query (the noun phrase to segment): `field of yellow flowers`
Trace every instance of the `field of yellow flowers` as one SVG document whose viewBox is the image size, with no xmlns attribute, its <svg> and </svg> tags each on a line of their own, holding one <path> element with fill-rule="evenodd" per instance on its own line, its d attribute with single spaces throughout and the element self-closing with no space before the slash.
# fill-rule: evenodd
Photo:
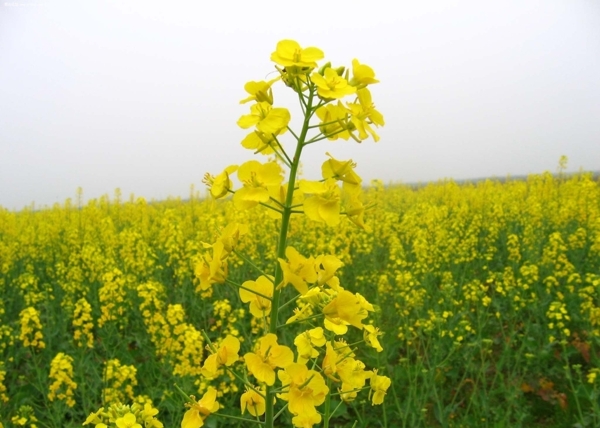
<svg viewBox="0 0 600 428">
<path fill-rule="evenodd" d="M 489 180 L 462 185 L 449 180 L 419 187 L 370 185 L 364 196 L 371 208 L 365 212 L 366 231 L 345 220 L 334 228 L 299 217 L 291 223 L 287 241 L 301 254 L 335 254 L 344 264 L 337 273 L 347 288 L 364 296 L 375 306 L 374 317 L 383 333 L 379 338 L 384 351 L 360 354 L 362 361 L 393 380 L 382 405 L 372 407 L 366 394 L 351 401 L 333 397 L 331 427 L 436 427 L 491 426 L 600 427 L 600 183 L 590 175 L 554 176 L 548 173 L 502 183 Z M 215 234 L 233 221 L 248 225 L 247 239 L 242 237 L 229 267 L 229 278 L 240 283 L 257 276 L 252 260 L 275 264 L 278 221 L 259 210 L 237 211 L 231 202 L 200 199 L 194 191 L 191 198 L 149 203 L 141 198 L 123 202 L 118 191 L 114 198 L 104 197 L 84 204 L 71 200 L 49 209 L 0 212 L 0 427 L 77 427 L 102 406 L 120 402 L 137 406 L 144 415 L 169 427 L 179 427 L 186 409 L 184 391 L 201 396 L 208 388 L 201 368 L 210 354 L 205 345 L 231 334 L 242 343 L 261 327 L 235 288 L 223 283 L 203 290 L 198 269 L 206 244 L 214 241 Z M 239 404 L 244 385 L 222 368 L 215 384 L 223 414 Z M 234 419 L 219 419 L 218 426 L 245 426 Z M 217 422 L 209 417 L 204 426 L 215 427 Z M 283 415 L 280 424 L 291 423 Z"/>
</svg>

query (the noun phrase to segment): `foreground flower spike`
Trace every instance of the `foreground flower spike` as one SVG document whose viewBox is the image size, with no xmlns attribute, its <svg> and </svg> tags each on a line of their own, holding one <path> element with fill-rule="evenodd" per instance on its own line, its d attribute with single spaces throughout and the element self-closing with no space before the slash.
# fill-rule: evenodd
<svg viewBox="0 0 600 428">
<path fill-rule="evenodd" d="M 181 424 L 181 428 L 198 428 L 204 426 L 204 421 L 210 414 L 215 412 L 219 409 L 219 405 L 216 400 L 217 392 L 213 387 L 209 387 L 207 391 L 199 401 L 193 403 L 190 408 L 185 414 Z"/>
<path fill-rule="evenodd" d="M 301 169 L 301 157 L 306 147 L 325 140 L 350 139 L 360 142 L 370 137 L 380 140 L 373 128 L 384 125 L 383 115 L 376 110 L 368 86 L 378 82 L 372 68 L 354 59 L 351 68 L 347 65 L 332 67 L 331 62 L 317 64 L 325 55 L 316 47 L 304 48 L 295 40 L 280 40 L 271 56 L 277 75 L 273 80 L 248 81 L 244 87 L 246 94 L 240 104 L 250 103 L 250 112 L 239 117 L 238 126 L 249 131 L 240 143 L 256 155 L 267 156 L 267 162 L 252 160 L 229 167 L 216 177 L 207 174 L 205 181 L 213 198 L 218 199 L 233 193 L 232 202 L 236 211 L 263 210 L 259 215 L 265 227 L 275 226 L 279 231 L 277 239 L 271 243 L 275 253 L 258 260 L 248 256 L 256 245 L 237 246 L 240 236 L 249 233 L 248 228 L 232 222 L 212 244 L 203 243 L 205 251 L 196 257 L 197 292 L 211 291 L 212 284 L 223 283 L 237 288 L 241 302 L 246 303 L 252 318 L 251 330 L 242 327 L 244 340 L 233 325 L 225 334 L 232 333 L 222 340 L 216 339 L 202 368 L 203 382 L 222 375 L 224 365 L 230 380 L 221 383 L 223 397 L 229 390 L 238 392 L 237 380 L 246 388 L 240 397 L 241 416 L 228 411 L 219 416 L 235 419 L 242 427 L 257 424 L 270 428 L 286 423 L 282 413 L 288 410 L 294 427 L 310 428 L 319 424 L 330 426 L 336 402 L 353 400 L 368 389 L 364 384 L 371 378 L 372 404 L 380 404 L 389 386 L 389 378 L 367 369 L 364 363 L 356 358 L 355 350 L 372 348 L 379 353 L 383 350 L 378 338 L 381 334 L 369 315 L 376 310 L 362 295 L 346 290 L 342 271 L 343 259 L 352 264 L 351 253 L 335 254 L 337 243 L 332 243 L 325 254 L 310 254 L 310 250 L 323 245 L 306 242 L 301 235 L 303 230 L 292 225 L 293 218 L 303 215 L 310 220 L 335 228 L 346 220 L 368 232 L 363 214 L 374 204 L 362 201 L 373 194 L 363 191 L 361 178 L 355 170 L 357 164 L 352 160 L 339 160 L 329 153 L 321 168 L 322 178 L 303 179 Z M 201 401 L 193 404 L 184 417 L 182 428 L 197 428 L 203 424 L 206 416 L 217 409 L 215 389 L 209 389 Z M 292 130 L 290 110 L 272 105 L 277 85 L 292 91 L 299 104 L 301 129 Z M 256 274 L 244 274 L 241 280 L 228 277 L 230 267 L 245 265 Z M 351 326 L 362 331 L 364 339 L 349 345 L 344 336 Z M 242 354 L 245 365 L 238 364 L 240 347 L 245 346 L 251 351 Z M 235 170 L 241 186 L 234 190 L 231 175 Z M 294 351 L 287 346 L 293 341 Z M 242 217 L 255 214 L 239 213 Z"/>
</svg>

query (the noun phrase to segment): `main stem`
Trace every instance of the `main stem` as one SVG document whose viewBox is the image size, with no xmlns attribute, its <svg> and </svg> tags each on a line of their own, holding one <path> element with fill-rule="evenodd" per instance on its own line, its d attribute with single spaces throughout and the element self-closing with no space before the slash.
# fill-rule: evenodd
<svg viewBox="0 0 600 428">
<path fill-rule="evenodd" d="M 302 130 L 298 138 L 295 153 L 290 167 L 286 197 L 283 211 L 277 247 L 277 259 L 284 259 L 290 220 L 292 213 L 292 207 L 296 177 L 302 151 L 309 128 L 310 119 L 312 114 L 313 90 L 309 85 L 309 93 Z M 277 334 L 278 317 L 280 302 L 281 289 L 277 289 L 277 285 L 280 284 L 283 278 L 283 272 L 279 263 L 276 260 L 274 285 L 276 286 L 272 299 L 272 303 L 270 319 L 269 333 Z M 274 412 L 273 387 L 267 387 L 266 396 L 265 428 L 273 428 L 274 424 Z"/>
</svg>

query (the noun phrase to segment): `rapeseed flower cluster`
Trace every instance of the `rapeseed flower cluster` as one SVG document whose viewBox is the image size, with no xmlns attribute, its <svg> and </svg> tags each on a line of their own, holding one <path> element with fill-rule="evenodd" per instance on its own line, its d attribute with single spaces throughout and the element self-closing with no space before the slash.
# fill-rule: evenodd
<svg viewBox="0 0 600 428">
<path fill-rule="evenodd" d="M 27 307 L 20 312 L 20 322 L 21 326 L 19 339 L 22 341 L 24 347 L 29 347 L 41 349 L 45 348 L 45 343 L 43 339 L 42 327 L 40 321 L 40 313 L 35 307 Z"/>
<path fill-rule="evenodd" d="M 103 284 L 99 291 L 99 300 L 101 304 L 101 315 L 98 321 L 98 326 L 102 327 L 108 322 L 116 321 L 120 328 L 124 328 L 126 310 L 125 306 L 126 294 L 126 281 L 121 271 L 116 269 L 106 273 L 102 277 Z"/>
<path fill-rule="evenodd" d="M 117 359 L 111 359 L 106 362 L 103 374 L 103 377 L 105 386 L 102 392 L 103 402 L 106 404 L 119 404 L 134 400 L 134 388 L 137 384 L 136 374 L 138 370 L 132 365 L 124 365 Z"/>
<path fill-rule="evenodd" d="M 73 381 L 73 358 L 70 356 L 63 353 L 58 353 L 51 362 L 49 378 L 53 381 L 49 388 L 48 399 L 51 401 L 60 400 L 65 402 L 67 406 L 72 408 L 75 404 L 74 396 L 74 392 L 77 387 L 77 383 Z"/>
<path fill-rule="evenodd" d="M 93 331 L 94 326 L 91 312 L 92 310 L 91 306 L 85 298 L 81 298 L 76 302 L 73 314 L 73 319 L 72 323 L 73 329 L 73 337 L 74 341 L 78 347 L 91 349 L 94 345 L 94 340 Z"/>
<path fill-rule="evenodd" d="M 135 403 L 130 406 L 117 403 L 109 405 L 106 409 L 103 407 L 96 412 L 91 413 L 84 422 L 83 426 L 91 424 L 95 427 L 100 428 L 161 428 L 164 426 L 156 417 L 158 410 L 153 407 L 151 403 L 146 403 L 143 405 Z"/>
<path fill-rule="evenodd" d="M 9 398 L 7 394 L 7 389 L 5 383 L 4 384 L 6 377 L 6 371 L 3 363 L 0 363 L 0 402 L 5 403 L 9 402 Z"/>
<path fill-rule="evenodd" d="M 26 427 L 31 428 L 38 428 L 38 420 L 35 415 L 34 409 L 28 405 L 23 405 L 19 407 L 17 414 L 11 418 L 11 422 L 16 426 Z"/>
</svg>

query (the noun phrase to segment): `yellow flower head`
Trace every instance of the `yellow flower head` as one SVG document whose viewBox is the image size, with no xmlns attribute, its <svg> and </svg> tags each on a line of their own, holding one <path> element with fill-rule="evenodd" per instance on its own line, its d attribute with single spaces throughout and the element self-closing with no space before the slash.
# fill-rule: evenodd
<svg viewBox="0 0 600 428">
<path fill-rule="evenodd" d="M 373 405 L 377 405 L 382 404 L 388 388 L 391 384 L 391 379 L 386 376 L 381 376 L 377 375 L 377 370 L 373 370 L 373 373 L 370 380 L 371 391 L 372 395 L 371 399 Z"/>
<path fill-rule="evenodd" d="M 357 59 L 353 59 L 352 64 L 353 78 L 350 80 L 350 84 L 357 87 L 362 88 L 369 84 L 379 83 L 379 81 L 375 79 L 375 74 L 372 68 L 364 64 L 360 64 Z"/>
<path fill-rule="evenodd" d="M 242 415 L 247 410 L 251 415 L 256 417 L 261 416 L 265 413 L 266 407 L 266 403 L 265 398 L 253 389 L 249 389 L 244 393 L 242 395 L 240 400 Z"/>
<path fill-rule="evenodd" d="M 271 311 L 271 302 L 270 298 L 273 296 L 274 286 L 271 280 L 265 276 L 261 275 L 256 281 L 246 281 L 241 285 L 245 288 L 239 288 L 239 294 L 243 303 L 250 303 L 250 311 L 253 316 L 260 318 L 268 316 Z"/>
<path fill-rule="evenodd" d="M 328 305 L 323 308 L 323 312 L 327 320 L 336 324 L 349 324 L 361 329 L 363 328 L 362 320 L 368 316 L 367 310 L 363 305 L 360 299 L 352 293 L 346 290 L 342 290 Z"/>
<path fill-rule="evenodd" d="M 364 339 L 367 344 L 371 347 L 377 350 L 378 353 L 384 351 L 379 342 L 378 337 L 382 335 L 378 328 L 371 325 L 364 325 L 363 332 Z"/>
<path fill-rule="evenodd" d="M 324 58 L 324 53 L 319 49 L 315 47 L 302 48 L 295 40 L 282 40 L 277 43 L 276 51 L 271 54 L 271 60 L 276 63 L 284 67 L 294 67 L 311 69 L 316 67 L 318 61 Z"/>
<path fill-rule="evenodd" d="M 283 272 L 283 280 L 281 286 L 284 286 L 291 283 L 302 296 L 308 292 L 308 284 L 316 282 L 317 276 L 314 257 L 307 258 L 303 257 L 294 247 L 288 246 L 285 251 L 288 262 L 282 259 L 278 259 L 280 265 Z"/>
<path fill-rule="evenodd" d="M 266 82 L 264 81 L 255 82 L 257 81 L 250 81 L 243 87 L 250 96 L 240 101 L 240 105 L 249 102 L 249 101 L 266 102 L 272 105 L 273 101 L 272 89 L 271 87 L 273 83 L 280 79 L 279 77 Z"/>
<path fill-rule="evenodd" d="M 289 110 L 285 108 L 274 108 L 267 102 L 263 101 L 252 105 L 250 114 L 241 116 L 237 123 L 241 128 L 246 129 L 255 126 L 260 131 L 268 136 L 277 135 L 284 133 L 290 121 L 291 117 Z"/>
<path fill-rule="evenodd" d="M 275 152 L 276 141 L 274 136 L 266 134 L 260 131 L 256 130 L 249 134 L 243 139 L 241 143 L 244 148 L 255 151 L 253 153 L 259 153 L 265 155 L 269 155 Z M 282 130 L 285 131 L 285 128 Z"/>
<path fill-rule="evenodd" d="M 86 425 L 91 423 L 97 426 L 98 424 L 102 423 L 102 421 L 101 417 L 104 411 L 104 407 L 101 407 L 97 412 L 93 412 L 89 414 L 85 421 L 82 425 Z"/>
<path fill-rule="evenodd" d="M 314 346 L 321 347 L 326 343 L 326 337 L 325 339 L 323 328 L 317 327 L 299 334 L 294 341 L 298 351 L 298 363 L 304 363 L 309 359 L 318 357 L 319 352 Z"/>
<path fill-rule="evenodd" d="M 321 121 L 320 132 L 330 140 L 334 141 L 340 138 L 347 141 L 350 137 L 350 132 L 348 131 L 349 125 L 348 121 L 349 111 L 338 100 L 338 104 L 329 103 L 317 109 L 316 113 Z"/>
<path fill-rule="evenodd" d="M 141 426 L 136 420 L 136 416 L 133 413 L 129 412 L 123 416 L 116 419 L 115 422 L 117 428 L 142 428 L 142 424 Z"/>
<path fill-rule="evenodd" d="M 334 158 L 328 153 L 326 153 L 330 158 L 322 164 L 322 175 L 324 179 L 334 178 L 335 179 L 343 182 L 343 188 L 345 192 L 356 194 L 361 191 L 362 178 L 354 171 L 356 164 L 352 160 L 340 161 Z"/>
<path fill-rule="evenodd" d="M 325 68 L 323 77 L 320 73 L 313 73 L 311 76 L 312 81 L 317 87 L 317 92 L 320 97 L 324 99 L 339 99 L 356 92 L 356 88 L 348 84 L 347 80 L 341 76 L 332 68 Z"/>
<path fill-rule="evenodd" d="M 228 254 L 225 250 L 224 243 L 219 240 L 212 245 L 212 256 L 209 254 L 205 254 L 203 258 L 195 265 L 195 275 L 200 281 L 198 288 L 204 291 L 210 288 L 215 283 L 223 283 L 227 277 L 228 271 L 227 258 Z"/>
<path fill-rule="evenodd" d="M 238 170 L 238 178 L 243 183 L 243 187 L 236 192 L 233 198 L 234 203 L 238 209 L 247 209 L 252 208 L 262 202 L 263 203 L 269 201 L 271 192 L 276 192 L 283 181 L 281 167 L 275 162 L 268 162 L 264 164 L 254 160 L 251 160 L 241 165 Z"/>
<path fill-rule="evenodd" d="M 317 424 L 321 422 L 322 418 L 319 413 L 315 412 L 316 413 L 304 413 L 296 415 L 292 418 L 292 422 L 294 427 L 303 428 L 310 428 Z"/>
<path fill-rule="evenodd" d="M 240 347 L 240 343 L 239 339 L 231 335 L 227 335 L 217 350 L 205 359 L 202 371 L 203 375 L 209 378 L 214 378 L 217 374 L 218 368 L 223 365 L 230 366 L 236 362 L 239 358 L 238 354 Z"/>
<path fill-rule="evenodd" d="M 339 285 L 339 281 L 335 275 L 338 269 L 345 264 L 334 255 L 321 255 L 316 258 L 315 264 L 317 269 L 318 285 L 328 284 L 332 288 L 336 290 L 340 289 Z"/>
<path fill-rule="evenodd" d="M 274 384 L 275 380 L 275 376 L 274 367 L 284 368 L 293 362 L 293 353 L 290 348 L 277 344 L 277 335 L 270 333 L 258 340 L 258 348 L 255 353 L 247 353 L 244 357 L 249 372 L 258 380 L 265 383 L 270 386 Z"/>
<path fill-rule="evenodd" d="M 348 103 L 347 105 L 351 115 L 351 120 L 359 134 L 358 139 L 362 141 L 368 138 L 368 134 L 371 134 L 375 142 L 379 141 L 379 137 L 371 127 L 370 125 L 383 126 L 385 123 L 383 117 L 380 112 L 376 110 L 372 100 L 370 92 L 366 87 L 357 91 L 358 103 Z"/>
<path fill-rule="evenodd" d="M 212 198 L 218 199 L 223 197 L 227 195 L 227 194 L 233 186 L 231 181 L 229 177 L 233 172 L 237 170 L 237 165 L 231 165 L 226 168 L 223 172 L 215 177 L 211 176 L 209 173 L 205 174 L 203 182 L 209 187 Z"/>
<path fill-rule="evenodd" d="M 217 392 L 213 387 L 209 387 L 206 392 L 200 400 L 192 404 L 190 408 L 185 414 L 181 424 L 181 428 L 199 428 L 204 425 L 204 421 L 210 414 L 215 412 L 219 409 L 219 405 L 216 400 Z"/>
<path fill-rule="evenodd" d="M 324 222 L 330 226 L 336 226 L 340 223 L 341 191 L 334 179 L 329 179 L 324 182 L 301 180 L 299 184 L 300 191 L 306 194 L 313 194 L 304 200 L 304 212 L 308 218 L 315 221 Z"/>
<path fill-rule="evenodd" d="M 310 370 L 303 364 L 297 363 L 293 363 L 278 372 L 278 376 L 283 386 L 283 393 L 279 394 L 279 397 L 288 402 L 288 408 L 291 413 L 297 416 L 305 417 L 311 415 L 319 415 L 315 407 L 321 405 L 324 401 L 329 389 L 320 373 L 314 370 Z"/>
<path fill-rule="evenodd" d="M 372 231 L 369 226 L 365 224 L 364 219 L 364 215 L 366 208 L 360 200 L 357 195 L 350 194 L 349 197 L 345 198 L 345 206 L 346 214 L 349 220 L 362 229 L 368 232 Z"/>
<path fill-rule="evenodd" d="M 218 240 L 223 243 L 223 248 L 226 253 L 230 253 L 234 250 L 238 243 L 240 238 L 244 235 L 248 233 L 248 226 L 244 224 L 235 223 L 229 223 L 220 233 Z"/>
</svg>

